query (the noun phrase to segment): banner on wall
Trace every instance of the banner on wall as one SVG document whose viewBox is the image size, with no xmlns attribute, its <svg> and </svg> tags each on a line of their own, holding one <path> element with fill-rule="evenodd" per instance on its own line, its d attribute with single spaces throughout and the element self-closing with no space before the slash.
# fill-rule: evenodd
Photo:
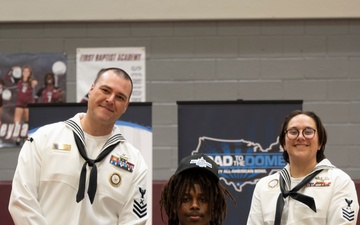
<svg viewBox="0 0 360 225">
<path fill-rule="evenodd" d="M 67 69 L 66 60 L 66 55 L 62 53 L 20 53 L 16 54 L 0 54 L 0 116 L 1 120 L 0 131 L 0 148 L 18 145 L 27 137 L 28 131 L 28 108 L 27 104 L 32 103 L 35 101 L 44 103 L 53 102 L 64 102 L 66 99 L 66 73 Z M 24 66 L 28 66 L 32 72 L 32 79 L 31 86 L 22 81 L 22 71 Z M 54 88 L 49 87 L 45 88 L 45 75 L 51 73 L 51 78 Z"/>
<path fill-rule="evenodd" d="M 252 195 L 256 182 L 261 178 L 267 175 L 275 173 L 285 166 L 286 162 L 283 160 L 282 155 L 283 150 L 280 145 L 278 139 L 278 134 L 280 130 L 283 119 L 288 113 L 296 109 L 302 109 L 302 101 L 232 101 L 228 102 L 178 102 L 178 126 L 179 144 L 178 157 L 179 161 L 186 156 L 197 153 L 204 153 L 214 160 L 219 166 L 219 173 L 221 182 L 237 200 L 237 206 L 232 201 L 228 200 L 228 214 L 224 225 L 242 224 L 246 224 L 251 202 Z"/>
<path fill-rule="evenodd" d="M 130 101 L 133 102 L 146 102 L 146 94 L 145 59 L 145 47 L 125 47 L 123 48 L 78 48 L 76 58 L 76 84 L 77 90 L 76 94 L 77 102 L 82 102 L 86 101 L 86 97 L 89 90 L 94 81 L 99 70 L 108 67 L 118 67 L 124 70 L 129 74 L 133 81 L 133 92 Z"/>
<path fill-rule="evenodd" d="M 148 167 L 147 184 L 147 188 L 146 193 L 148 193 L 146 210 L 144 210 L 148 215 L 152 215 L 152 160 L 152 139 L 152 104 L 147 102 L 143 102 L 139 103 L 130 103 L 126 111 L 116 123 L 119 127 L 125 139 L 127 140 L 139 150 L 142 154 Z M 86 112 L 87 108 L 87 104 L 83 103 L 68 103 L 64 104 L 29 104 L 30 111 L 29 134 L 30 135 L 40 127 L 46 124 L 66 120 L 72 117 L 79 112 Z M 150 216 L 146 225 L 151 225 L 152 221 Z M 48 115 L 45 118 L 44 115 Z"/>
</svg>

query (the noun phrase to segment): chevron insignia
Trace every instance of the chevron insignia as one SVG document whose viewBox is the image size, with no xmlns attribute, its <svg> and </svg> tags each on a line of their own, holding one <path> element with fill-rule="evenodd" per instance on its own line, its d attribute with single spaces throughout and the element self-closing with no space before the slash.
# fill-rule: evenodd
<svg viewBox="0 0 360 225">
<path fill-rule="evenodd" d="M 140 201 L 134 199 L 133 210 L 134 213 L 140 218 L 142 218 L 147 215 L 147 204 L 146 204 L 144 196 L 146 192 L 147 191 L 139 187 L 139 191 L 141 195 Z"/>
<path fill-rule="evenodd" d="M 351 205 L 353 201 L 351 200 L 345 199 L 346 203 L 347 201 L 348 206 L 343 208 L 342 209 L 342 214 L 345 219 L 349 221 L 353 221 L 355 217 L 355 213 L 353 209 L 352 209 L 350 205 Z"/>
</svg>

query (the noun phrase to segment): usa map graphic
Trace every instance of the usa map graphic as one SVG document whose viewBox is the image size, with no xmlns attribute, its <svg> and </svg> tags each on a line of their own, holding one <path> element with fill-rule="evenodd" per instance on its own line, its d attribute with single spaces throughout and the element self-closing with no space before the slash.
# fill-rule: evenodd
<svg viewBox="0 0 360 225">
<path fill-rule="evenodd" d="M 199 139 L 197 148 L 191 154 L 200 153 L 204 153 L 214 160 L 219 166 L 219 174 L 220 178 L 226 185 L 231 186 L 238 192 L 241 192 L 243 187 L 246 185 L 255 185 L 258 180 L 263 177 L 277 172 L 283 168 L 287 163 L 283 160 L 283 150 L 279 143 L 278 137 L 272 144 L 266 148 L 263 148 L 260 143 L 257 143 L 242 139 L 236 140 L 220 139 L 203 136 L 198 138 Z"/>
</svg>

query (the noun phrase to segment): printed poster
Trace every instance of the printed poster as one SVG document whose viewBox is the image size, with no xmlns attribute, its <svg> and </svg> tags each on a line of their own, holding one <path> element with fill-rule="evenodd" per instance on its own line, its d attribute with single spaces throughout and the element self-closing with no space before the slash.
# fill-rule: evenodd
<svg viewBox="0 0 360 225">
<path fill-rule="evenodd" d="M 0 102 L 2 103 L 0 109 L 0 148 L 13 146 L 22 144 L 28 133 L 28 108 L 27 104 L 31 104 L 35 101 L 42 102 L 54 100 L 50 97 L 56 92 L 58 95 L 61 91 L 61 97 L 57 98 L 57 102 L 64 102 L 66 99 L 66 75 L 67 67 L 66 63 L 67 59 L 65 53 L 18 53 L 16 54 L 0 54 Z M 56 88 L 51 93 L 46 91 L 39 93 L 39 90 L 43 88 L 45 84 L 45 75 L 48 73 L 53 73 L 53 82 Z M 24 82 L 21 82 L 23 67 L 28 66 L 32 72 L 32 86 L 28 85 Z M 21 105 L 18 103 L 21 99 Z M 14 116 L 17 110 L 16 117 Z M 38 98 L 35 97 L 39 94 Z"/>
<path fill-rule="evenodd" d="M 86 101 L 86 96 L 98 73 L 101 69 L 109 67 L 118 67 L 124 70 L 129 74 L 133 81 L 133 92 L 130 101 L 133 102 L 146 102 L 146 88 L 145 65 L 145 47 L 125 47 L 123 48 L 78 48 L 76 58 L 76 82 L 77 92 L 76 96 L 77 102 L 82 102 Z"/>
<path fill-rule="evenodd" d="M 228 102 L 178 102 L 178 124 L 179 146 L 178 157 L 179 161 L 186 156 L 196 153 L 204 153 L 214 160 L 219 166 L 219 173 L 221 182 L 237 200 L 237 206 L 228 198 L 228 214 L 224 225 L 246 224 L 251 202 L 252 195 L 255 185 L 259 179 L 267 175 L 275 173 L 285 166 L 286 162 L 283 160 L 282 155 L 283 150 L 280 146 L 278 139 L 278 135 L 284 118 L 288 113 L 296 109 L 302 109 L 302 101 L 232 101 Z"/>
</svg>

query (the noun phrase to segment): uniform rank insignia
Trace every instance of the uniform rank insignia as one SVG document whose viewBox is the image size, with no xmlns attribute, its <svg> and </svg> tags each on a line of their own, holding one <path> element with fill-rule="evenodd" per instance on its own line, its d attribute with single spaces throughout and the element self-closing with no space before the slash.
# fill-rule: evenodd
<svg viewBox="0 0 360 225">
<path fill-rule="evenodd" d="M 139 191 L 141 195 L 141 196 L 140 200 L 138 200 L 134 199 L 133 210 L 134 213 L 140 218 L 141 218 L 147 215 L 147 204 L 144 197 L 146 193 L 146 189 L 143 189 L 139 187 Z"/>
<path fill-rule="evenodd" d="M 52 149 L 53 148 L 55 150 L 61 150 L 70 151 L 71 149 L 71 145 L 69 144 L 63 144 L 57 143 L 53 143 Z"/>
<path fill-rule="evenodd" d="M 353 200 L 350 200 L 345 198 L 346 204 L 347 202 L 347 207 L 342 208 L 342 212 L 343 218 L 344 218 L 348 221 L 353 221 L 355 217 L 355 213 L 351 206 L 351 205 L 353 202 Z"/>
<path fill-rule="evenodd" d="M 112 173 L 109 179 L 109 180 L 112 186 L 116 187 L 120 186 L 122 180 L 121 176 L 117 173 Z"/>
<path fill-rule="evenodd" d="M 322 177 L 316 176 L 315 179 L 317 181 L 313 182 L 310 182 L 305 186 L 310 187 L 323 187 L 330 186 L 331 184 L 330 178 L 326 177 Z"/>
<path fill-rule="evenodd" d="M 279 182 L 279 180 L 278 179 L 275 179 L 271 180 L 268 184 L 268 185 L 270 188 L 274 188 L 278 186 Z"/>
<path fill-rule="evenodd" d="M 126 170 L 130 172 L 133 172 L 134 164 L 128 162 L 128 158 L 124 155 L 120 155 L 120 157 L 114 156 L 116 155 L 111 155 L 110 159 L 110 163 L 116 166 Z"/>
</svg>

